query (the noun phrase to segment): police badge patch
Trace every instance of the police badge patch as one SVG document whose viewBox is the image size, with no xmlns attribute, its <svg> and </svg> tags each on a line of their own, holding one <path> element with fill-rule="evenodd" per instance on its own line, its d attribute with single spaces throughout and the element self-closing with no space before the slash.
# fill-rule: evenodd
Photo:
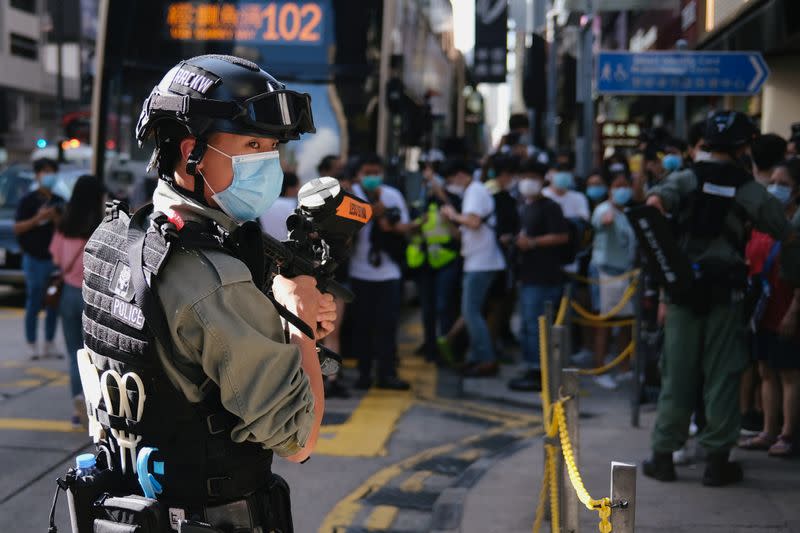
<svg viewBox="0 0 800 533">
<path fill-rule="evenodd" d="M 131 280 L 131 270 L 129 266 L 121 261 L 117 261 L 109 286 L 109 290 L 117 296 L 127 302 L 131 302 L 133 300 L 134 292 Z"/>
</svg>

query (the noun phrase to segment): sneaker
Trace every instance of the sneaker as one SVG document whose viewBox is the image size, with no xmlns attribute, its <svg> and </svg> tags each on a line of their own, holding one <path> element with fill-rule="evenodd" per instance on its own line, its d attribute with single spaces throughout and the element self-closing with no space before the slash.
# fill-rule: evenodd
<svg viewBox="0 0 800 533">
<path fill-rule="evenodd" d="M 684 465 L 692 463 L 692 455 L 689 449 L 688 443 L 682 447 L 672 453 L 673 464 L 678 465 Z"/>
<path fill-rule="evenodd" d="M 26 350 L 27 357 L 32 360 L 38 360 L 40 357 L 40 353 L 35 343 L 27 343 Z"/>
<path fill-rule="evenodd" d="M 615 380 L 617 384 L 621 384 L 629 382 L 633 380 L 633 371 L 628 371 L 618 374 L 615 378 Z"/>
<path fill-rule="evenodd" d="M 618 383 L 610 375 L 606 374 L 602 374 L 593 378 L 593 382 L 598 386 L 604 389 L 609 390 L 616 390 L 618 387 Z"/>
<path fill-rule="evenodd" d="M 541 379 L 541 372 L 538 370 L 529 370 L 522 373 L 522 374 L 508 382 L 508 388 L 514 391 L 525 392 L 538 392 L 542 390 Z"/>
<path fill-rule="evenodd" d="M 448 341 L 447 337 L 442 336 L 442 337 L 437 338 L 437 346 L 439 355 L 442 361 L 451 366 L 455 365 L 455 359 L 451 345 Z"/>
<path fill-rule="evenodd" d="M 584 348 L 579 351 L 575 353 L 570 356 L 570 362 L 575 365 L 579 367 L 588 367 L 592 365 L 594 359 L 594 355 L 592 351 L 586 348 Z"/>
<path fill-rule="evenodd" d="M 43 354 L 44 358 L 53 359 L 63 359 L 63 355 L 55 346 L 54 342 L 50 341 L 46 341 L 44 345 L 44 350 Z"/>
</svg>

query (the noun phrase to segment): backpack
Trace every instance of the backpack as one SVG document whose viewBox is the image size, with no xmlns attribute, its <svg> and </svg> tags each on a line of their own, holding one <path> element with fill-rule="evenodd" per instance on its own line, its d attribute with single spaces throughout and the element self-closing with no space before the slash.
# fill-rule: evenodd
<svg viewBox="0 0 800 533">
<path fill-rule="evenodd" d="M 780 251 L 781 247 L 781 241 L 776 241 L 772 245 L 760 272 L 756 273 L 748 279 L 748 283 L 745 298 L 745 315 L 748 320 L 749 327 L 753 332 L 757 331 L 759 323 L 766 309 L 767 303 L 772 292 L 769 282 L 769 275 Z"/>
<path fill-rule="evenodd" d="M 562 246 L 558 247 L 560 260 L 562 265 L 567 265 L 573 263 L 581 255 L 587 252 L 591 247 L 594 235 L 594 231 L 590 222 L 581 218 L 575 217 L 566 218 L 568 230 L 568 242 Z"/>
</svg>

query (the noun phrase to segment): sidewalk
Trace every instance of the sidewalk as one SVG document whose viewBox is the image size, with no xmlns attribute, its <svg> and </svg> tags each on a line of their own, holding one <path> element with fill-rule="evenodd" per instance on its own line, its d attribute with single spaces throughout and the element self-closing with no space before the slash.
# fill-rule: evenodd
<svg viewBox="0 0 800 533">
<path fill-rule="evenodd" d="M 584 378 L 582 384 L 580 434 L 580 472 L 591 495 L 596 498 L 608 496 L 611 460 L 638 464 L 637 480 L 636 533 L 690 532 L 723 533 L 800 532 L 800 460 L 782 460 L 767 457 L 765 453 L 736 450 L 733 455 L 742 462 L 745 472 L 745 482 L 727 488 L 708 488 L 701 485 L 704 463 L 678 467 L 678 482 L 660 483 L 643 476 L 639 464 L 649 453 L 649 438 L 655 415 L 652 405 L 641 410 L 641 428 L 631 428 L 627 390 L 603 391 Z M 465 497 L 461 526 L 461 533 L 531 533 L 542 478 L 543 452 L 541 439 L 533 439 L 527 447 L 494 463 Z M 515 404 L 539 405 L 538 393 L 524 394 L 507 391 L 504 380 L 465 380 L 464 394 L 507 400 Z M 597 513 L 581 508 L 581 532 L 597 532 Z M 549 523 L 544 523 L 541 530 L 549 533 Z"/>
</svg>

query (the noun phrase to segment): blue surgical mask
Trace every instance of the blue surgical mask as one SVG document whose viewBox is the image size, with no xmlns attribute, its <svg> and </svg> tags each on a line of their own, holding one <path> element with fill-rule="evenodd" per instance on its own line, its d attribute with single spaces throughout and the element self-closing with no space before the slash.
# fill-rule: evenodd
<svg viewBox="0 0 800 533">
<path fill-rule="evenodd" d="M 604 185 L 591 185 L 587 187 L 586 194 L 591 200 L 596 201 L 603 199 L 607 193 L 607 187 Z"/>
<path fill-rule="evenodd" d="M 792 195 L 792 191 L 791 187 L 785 185 L 779 184 L 772 184 L 767 187 L 767 191 L 779 200 L 785 206 L 789 204 Z"/>
<path fill-rule="evenodd" d="M 568 190 L 572 188 L 574 183 L 573 176 L 570 172 L 556 172 L 553 176 L 553 184 L 556 188 L 564 190 Z"/>
<path fill-rule="evenodd" d="M 682 157 L 676 154 L 668 154 L 663 157 L 662 161 L 662 165 L 665 170 L 669 172 L 672 172 L 681 168 L 682 162 Z"/>
<path fill-rule="evenodd" d="M 48 173 L 50 174 L 45 174 L 40 177 L 40 186 L 52 190 L 56 184 L 57 178 L 57 174 L 53 173 Z"/>
<path fill-rule="evenodd" d="M 366 175 L 361 178 L 361 184 L 365 191 L 371 192 L 377 190 L 383 182 L 383 175 Z"/>
<path fill-rule="evenodd" d="M 231 156 L 208 144 L 208 147 L 232 159 L 233 179 L 231 183 L 225 190 L 218 192 L 209 187 L 214 193 L 212 197 L 226 214 L 239 224 L 255 219 L 268 210 L 279 196 L 282 186 L 284 176 L 280 163 L 279 152 L 275 151 L 244 155 Z"/>
<path fill-rule="evenodd" d="M 612 198 L 613 202 L 617 205 L 622 206 L 626 205 L 631 200 L 632 196 L 632 189 L 629 187 L 621 187 L 613 189 L 612 194 Z"/>
</svg>

